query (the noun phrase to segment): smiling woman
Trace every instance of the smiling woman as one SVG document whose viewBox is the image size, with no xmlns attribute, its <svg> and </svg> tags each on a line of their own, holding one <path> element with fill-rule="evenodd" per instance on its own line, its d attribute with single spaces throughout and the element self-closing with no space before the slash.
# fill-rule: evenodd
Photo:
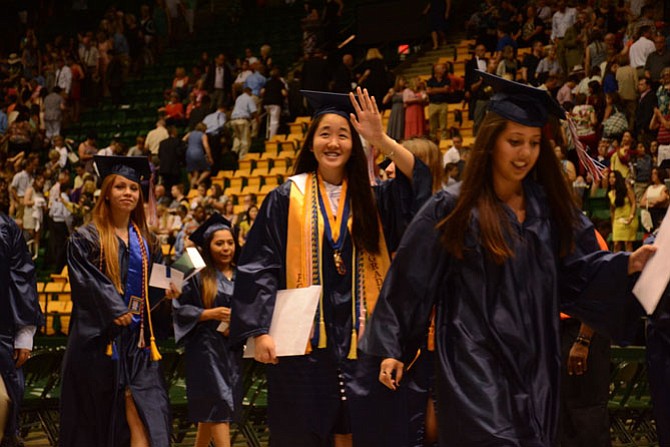
<svg viewBox="0 0 670 447">
<path fill-rule="evenodd" d="M 67 250 L 69 277 L 72 289 L 73 308 L 68 344 L 64 360 L 61 408 L 60 442 L 64 445 L 74 446 L 169 445 L 170 424 L 168 399 L 159 364 L 160 356 L 155 346 L 152 311 L 165 296 L 165 292 L 149 288 L 148 281 L 152 264 L 162 260 L 161 250 L 156 238 L 147 228 L 140 183 L 151 175 L 147 157 L 95 157 L 95 163 L 102 178 L 101 195 L 92 212 L 93 222 L 76 230 L 68 242 Z"/>
<path fill-rule="evenodd" d="M 432 312 L 435 316 L 436 383 L 440 445 L 554 446 L 558 422 L 560 362 L 559 309 L 616 338 L 621 336 L 637 318 L 638 305 L 632 294 L 633 272 L 640 270 L 654 249 L 647 246 L 632 254 L 599 253 L 592 224 L 576 208 L 548 138 L 542 129 L 553 118 L 564 118 L 564 110 L 544 91 L 480 73 L 495 91 L 464 171 L 462 183 L 448 187 L 431 198 L 414 219 L 403 238 L 387 276 L 360 350 L 384 358 L 379 367 L 379 381 L 395 391 L 425 338 Z M 453 409 L 458 409 L 458 417 L 453 417 Z"/>
<path fill-rule="evenodd" d="M 231 223 L 216 212 L 189 237 L 201 250 L 206 267 L 186 283 L 179 298 L 173 301 L 175 337 L 185 348 L 186 381 L 189 419 L 199 424 L 194 447 L 207 447 L 213 439 L 215 447 L 230 447 L 229 427 L 241 395 L 239 356 L 232 351 L 227 329 L 220 327 L 229 325 L 231 314 L 231 300 L 234 286 L 237 248 Z"/>
<path fill-rule="evenodd" d="M 358 445 L 369 447 L 407 445 L 403 406 L 390 404 L 396 397 L 374 381 L 376 362 L 358 351 L 358 340 L 374 307 L 380 286 L 400 237 L 413 214 L 431 194 L 431 178 L 427 167 L 407 150 L 386 135 L 374 98 L 359 89 L 356 97 L 316 92 L 303 92 L 316 112 L 295 164 L 294 175 L 283 185 L 271 192 L 264 201 L 241 256 L 232 307 L 231 334 L 234 343 L 242 344 L 250 337 L 255 337 L 255 359 L 268 365 L 269 423 L 273 445 L 280 447 L 333 445 L 339 447 Z M 305 287 L 322 284 L 322 294 L 314 319 L 314 333 L 303 356 L 277 358 L 274 339 L 268 333 L 278 290 Z M 393 181 L 378 183 L 368 175 L 368 160 L 361 138 L 397 164 L 397 176 Z"/>
</svg>

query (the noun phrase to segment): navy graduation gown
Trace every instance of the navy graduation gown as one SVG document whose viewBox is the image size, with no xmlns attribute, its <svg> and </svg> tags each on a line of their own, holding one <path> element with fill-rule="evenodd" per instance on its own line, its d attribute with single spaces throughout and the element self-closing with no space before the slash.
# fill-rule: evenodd
<svg viewBox="0 0 670 447">
<path fill-rule="evenodd" d="M 113 320 L 128 312 L 128 307 L 107 276 L 99 269 L 100 261 L 99 236 L 93 224 L 77 229 L 71 236 L 67 245 L 68 270 L 72 291 L 73 308 L 67 347 L 64 359 L 61 406 L 60 445 L 70 447 L 88 447 L 92 446 L 119 447 L 129 445 L 130 435 L 125 416 L 125 389 L 130 388 L 139 414 L 148 432 L 152 446 L 159 447 L 170 445 L 170 418 L 168 397 L 160 362 L 151 361 L 149 352 L 138 348 L 139 327 L 121 327 L 114 325 Z M 121 281 L 125 284 L 128 267 L 128 248 L 118 238 Z M 111 338 L 115 338 L 119 359 L 115 360 L 106 355 L 106 348 Z M 155 307 L 164 294 L 162 290 L 150 288 L 150 304 Z M 151 247 L 150 263 L 163 261 L 159 247 Z M 149 329 L 145 319 L 145 337 L 149 347 Z"/>
<path fill-rule="evenodd" d="M 450 257 L 443 248 L 436 226 L 456 205 L 460 184 L 436 194 L 417 215 L 407 231 L 396 254 L 368 329 L 362 340 L 361 349 L 371 354 L 398 359 L 408 365 L 425 337 L 432 306 L 436 304 L 437 410 L 441 446 L 498 446 L 551 447 L 556 437 L 559 402 L 558 396 L 560 369 L 559 304 L 571 314 L 604 333 L 621 337 L 626 320 L 639 317 L 639 307 L 631 293 L 632 281 L 627 274 L 628 255 L 593 251 L 598 249 L 591 224 L 580 215 L 574 252 L 563 259 L 558 258 L 556 236 L 542 187 L 528 179 L 524 184 L 526 199 L 526 221 L 520 224 L 512 211 L 505 207 L 514 236 L 507 241 L 514 249 L 514 256 L 500 266 L 490 261 L 477 241 L 478 215 L 474 209 L 465 245 L 466 251 L 463 261 Z"/>
<path fill-rule="evenodd" d="M 371 373 L 376 379 L 379 361 L 363 354 L 356 360 L 347 360 L 352 329 L 351 301 L 352 245 L 351 235 L 347 234 L 342 251 L 347 273 L 339 276 L 334 264 L 332 249 L 326 240 L 322 241 L 324 310 L 327 338 L 327 349 L 315 349 L 308 356 L 282 357 L 277 365 L 267 365 L 269 393 L 269 422 L 273 445 L 326 445 L 333 431 L 353 432 L 355 445 L 370 447 L 374 445 L 363 433 L 369 433 L 372 437 L 394 439 L 394 431 L 400 430 L 395 439 L 404 439 L 406 429 L 404 407 L 400 405 L 381 405 L 376 413 L 369 404 L 376 393 L 386 393 L 378 402 L 393 402 L 399 398 L 382 390 L 376 380 L 370 380 Z M 247 338 L 267 333 L 272 316 L 276 291 L 285 288 L 286 266 L 285 262 L 289 201 L 291 182 L 288 181 L 270 193 L 264 202 L 242 252 L 238 267 L 232 311 L 231 337 L 236 344 L 243 344 Z M 425 165 L 416 159 L 412 184 L 399 171 L 396 179 L 374 187 L 377 208 L 382 224 L 389 252 L 394 251 L 405 228 L 415 211 L 430 195 L 430 175 Z M 370 418 L 377 418 L 376 424 L 385 424 L 386 432 L 381 433 L 373 428 Z M 394 445 L 389 442 L 380 441 L 380 445 Z M 389 424 L 392 419 L 397 423 Z"/>
<path fill-rule="evenodd" d="M 173 301 L 173 311 L 176 342 L 184 342 L 185 352 L 186 380 L 189 418 L 194 422 L 232 422 L 237 405 L 241 402 L 240 353 L 231 350 L 229 338 L 217 330 L 220 320 L 198 321 L 204 309 L 201 295 L 202 285 L 201 277 L 199 273 L 186 283 L 179 299 Z M 212 307 L 230 307 L 234 283 L 226 278 L 221 272 L 217 272 L 217 294 Z"/>
<path fill-rule="evenodd" d="M 17 369 L 14 358 L 14 342 L 16 331 L 25 326 L 37 326 L 41 324 L 42 316 L 38 300 L 36 285 L 35 268 L 30 254 L 27 248 L 22 232 L 11 218 L 4 213 L 0 212 L 0 285 L 0 343 L 0 373 L 7 389 L 8 394 L 12 402 L 4 432 L 5 437 L 9 438 L 16 435 L 18 415 L 24 390 L 24 378 L 22 369 Z"/>
</svg>

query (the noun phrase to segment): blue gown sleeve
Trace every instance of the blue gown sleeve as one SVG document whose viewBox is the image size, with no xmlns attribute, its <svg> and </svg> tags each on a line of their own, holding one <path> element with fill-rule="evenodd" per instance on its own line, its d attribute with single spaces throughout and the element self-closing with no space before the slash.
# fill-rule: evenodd
<svg viewBox="0 0 670 447">
<path fill-rule="evenodd" d="M 36 280 L 35 267 L 21 231 L 11 219 L 7 218 L 6 226 L 4 226 L 8 260 L 3 261 L 9 263 L 9 277 L 6 281 L 9 293 L 9 306 L 7 310 L 13 313 L 12 318 L 14 325 L 14 330 L 26 326 L 40 326 L 43 322 L 43 318 L 39 304 L 36 286 Z"/>
<path fill-rule="evenodd" d="M 575 239 L 575 251 L 562 259 L 559 265 L 558 278 L 559 295 L 561 302 L 561 310 L 585 323 L 616 341 L 625 344 L 634 334 L 635 326 L 644 311 L 632 293 L 632 289 L 638 276 L 627 274 L 629 257 L 628 253 L 613 253 L 599 250 L 592 225 L 585 217 L 581 216 Z"/>
<path fill-rule="evenodd" d="M 285 288 L 285 270 L 284 261 L 286 246 L 290 182 L 286 183 L 274 190 L 267 196 L 249 233 L 238 263 L 237 271 L 231 309 L 230 339 L 234 347 L 243 344 L 247 338 L 268 333 L 273 313 L 277 290 Z"/>
<path fill-rule="evenodd" d="M 197 274 L 188 281 L 184 286 L 181 294 L 178 299 L 173 300 L 173 316 L 175 339 L 177 343 L 183 340 L 197 325 L 203 310 L 202 302 L 200 293 L 201 287 L 200 274 Z"/>
<path fill-rule="evenodd" d="M 113 325 L 113 320 L 128 312 L 127 306 L 109 278 L 99 269 L 95 262 L 99 262 L 100 252 L 97 236 L 89 226 L 76 231 L 71 235 L 67 245 L 67 255 L 68 269 L 73 298 L 77 299 L 77 303 L 93 321 L 88 320 L 87 324 L 91 330 L 99 333 Z"/>
<path fill-rule="evenodd" d="M 416 213 L 430 197 L 432 193 L 432 179 L 429 169 L 422 161 L 415 157 L 414 169 L 412 179 L 407 178 L 400 170 L 396 170 L 396 178 L 388 181 L 383 182 L 373 188 L 386 242 L 390 252 L 394 252 L 398 245 L 408 224 Z"/>
<path fill-rule="evenodd" d="M 394 358 L 409 364 L 426 337 L 431 311 L 440 290 L 441 280 L 445 275 L 449 258 L 440 241 L 440 234 L 436 228 L 437 224 L 452 206 L 455 199 L 445 192 L 439 192 L 428 201 L 415 217 L 403 237 L 385 281 L 370 322 L 361 340 L 361 349 L 366 353 L 386 358 Z"/>
</svg>

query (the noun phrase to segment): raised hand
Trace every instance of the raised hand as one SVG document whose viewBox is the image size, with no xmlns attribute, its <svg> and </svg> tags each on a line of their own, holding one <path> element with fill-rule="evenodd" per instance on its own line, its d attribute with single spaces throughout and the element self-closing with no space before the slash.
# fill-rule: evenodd
<svg viewBox="0 0 670 447">
<path fill-rule="evenodd" d="M 375 99 L 369 95 L 367 89 L 362 90 L 359 86 L 356 91 L 356 96 L 352 93 L 349 94 L 353 106 L 356 113 L 350 115 L 350 121 L 358 133 L 371 144 L 375 146 L 379 145 L 385 136 L 385 133 L 382 122 L 382 117 L 378 109 Z"/>
</svg>

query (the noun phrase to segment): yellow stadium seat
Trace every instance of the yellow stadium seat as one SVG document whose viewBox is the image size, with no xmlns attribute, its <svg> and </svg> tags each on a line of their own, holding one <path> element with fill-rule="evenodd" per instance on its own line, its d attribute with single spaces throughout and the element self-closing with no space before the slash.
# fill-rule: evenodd
<svg viewBox="0 0 670 447">
<path fill-rule="evenodd" d="M 254 194 L 258 193 L 260 186 L 261 185 L 257 185 L 251 186 L 253 185 L 247 185 L 240 191 L 239 195 L 242 196 L 249 194 Z"/>
<path fill-rule="evenodd" d="M 44 293 L 49 294 L 57 294 L 63 291 L 63 290 L 65 283 L 63 282 L 48 282 L 50 283 L 46 283 L 44 289 Z"/>
<path fill-rule="evenodd" d="M 283 170 L 288 170 L 292 163 L 290 158 L 286 157 L 287 158 L 279 158 L 274 160 L 274 168 L 275 168 L 279 167 L 285 169 Z"/>
<path fill-rule="evenodd" d="M 267 172 L 270 168 L 270 160 L 271 158 L 264 158 L 266 159 L 258 160 L 256 163 L 256 168 L 254 172 L 254 173 L 258 174 L 262 174 Z M 268 155 L 268 157 L 271 157 L 271 155 Z"/>
<path fill-rule="evenodd" d="M 291 152 L 295 153 L 297 150 L 298 146 L 295 140 L 288 140 L 290 141 L 285 141 L 280 143 L 280 151 L 283 152 Z"/>
<path fill-rule="evenodd" d="M 279 175 L 264 175 L 263 178 L 263 186 L 270 186 L 275 187 L 279 185 L 280 184 L 280 180 Z"/>
<path fill-rule="evenodd" d="M 255 161 L 254 159 L 250 159 L 244 158 L 246 159 L 238 160 L 238 171 L 240 171 L 244 173 L 250 173 L 255 167 Z"/>
<path fill-rule="evenodd" d="M 240 175 L 237 176 L 230 179 L 230 185 L 229 189 L 232 189 L 233 191 L 237 190 L 241 190 L 245 182 L 246 178 Z"/>
<path fill-rule="evenodd" d="M 227 178 L 229 179 L 235 177 L 235 171 L 233 170 L 220 170 L 217 174 L 216 178 Z"/>
<path fill-rule="evenodd" d="M 247 187 L 256 187 L 256 188 L 260 187 L 261 183 L 261 178 L 263 178 L 259 175 L 252 175 L 254 176 L 249 176 L 247 179 Z"/>
<path fill-rule="evenodd" d="M 266 176 L 280 176 L 285 179 L 287 178 L 285 177 L 292 175 L 291 171 L 286 165 L 280 166 L 275 165 L 268 173 Z"/>
<path fill-rule="evenodd" d="M 60 274 L 52 274 L 50 275 L 53 281 L 59 282 L 63 282 L 63 283 L 68 281 L 68 269 L 67 265 L 65 266 L 64 266 Z"/>
<path fill-rule="evenodd" d="M 277 187 L 277 185 L 267 184 L 264 185 L 259 188 L 257 195 L 266 195 L 271 191 Z"/>
</svg>

